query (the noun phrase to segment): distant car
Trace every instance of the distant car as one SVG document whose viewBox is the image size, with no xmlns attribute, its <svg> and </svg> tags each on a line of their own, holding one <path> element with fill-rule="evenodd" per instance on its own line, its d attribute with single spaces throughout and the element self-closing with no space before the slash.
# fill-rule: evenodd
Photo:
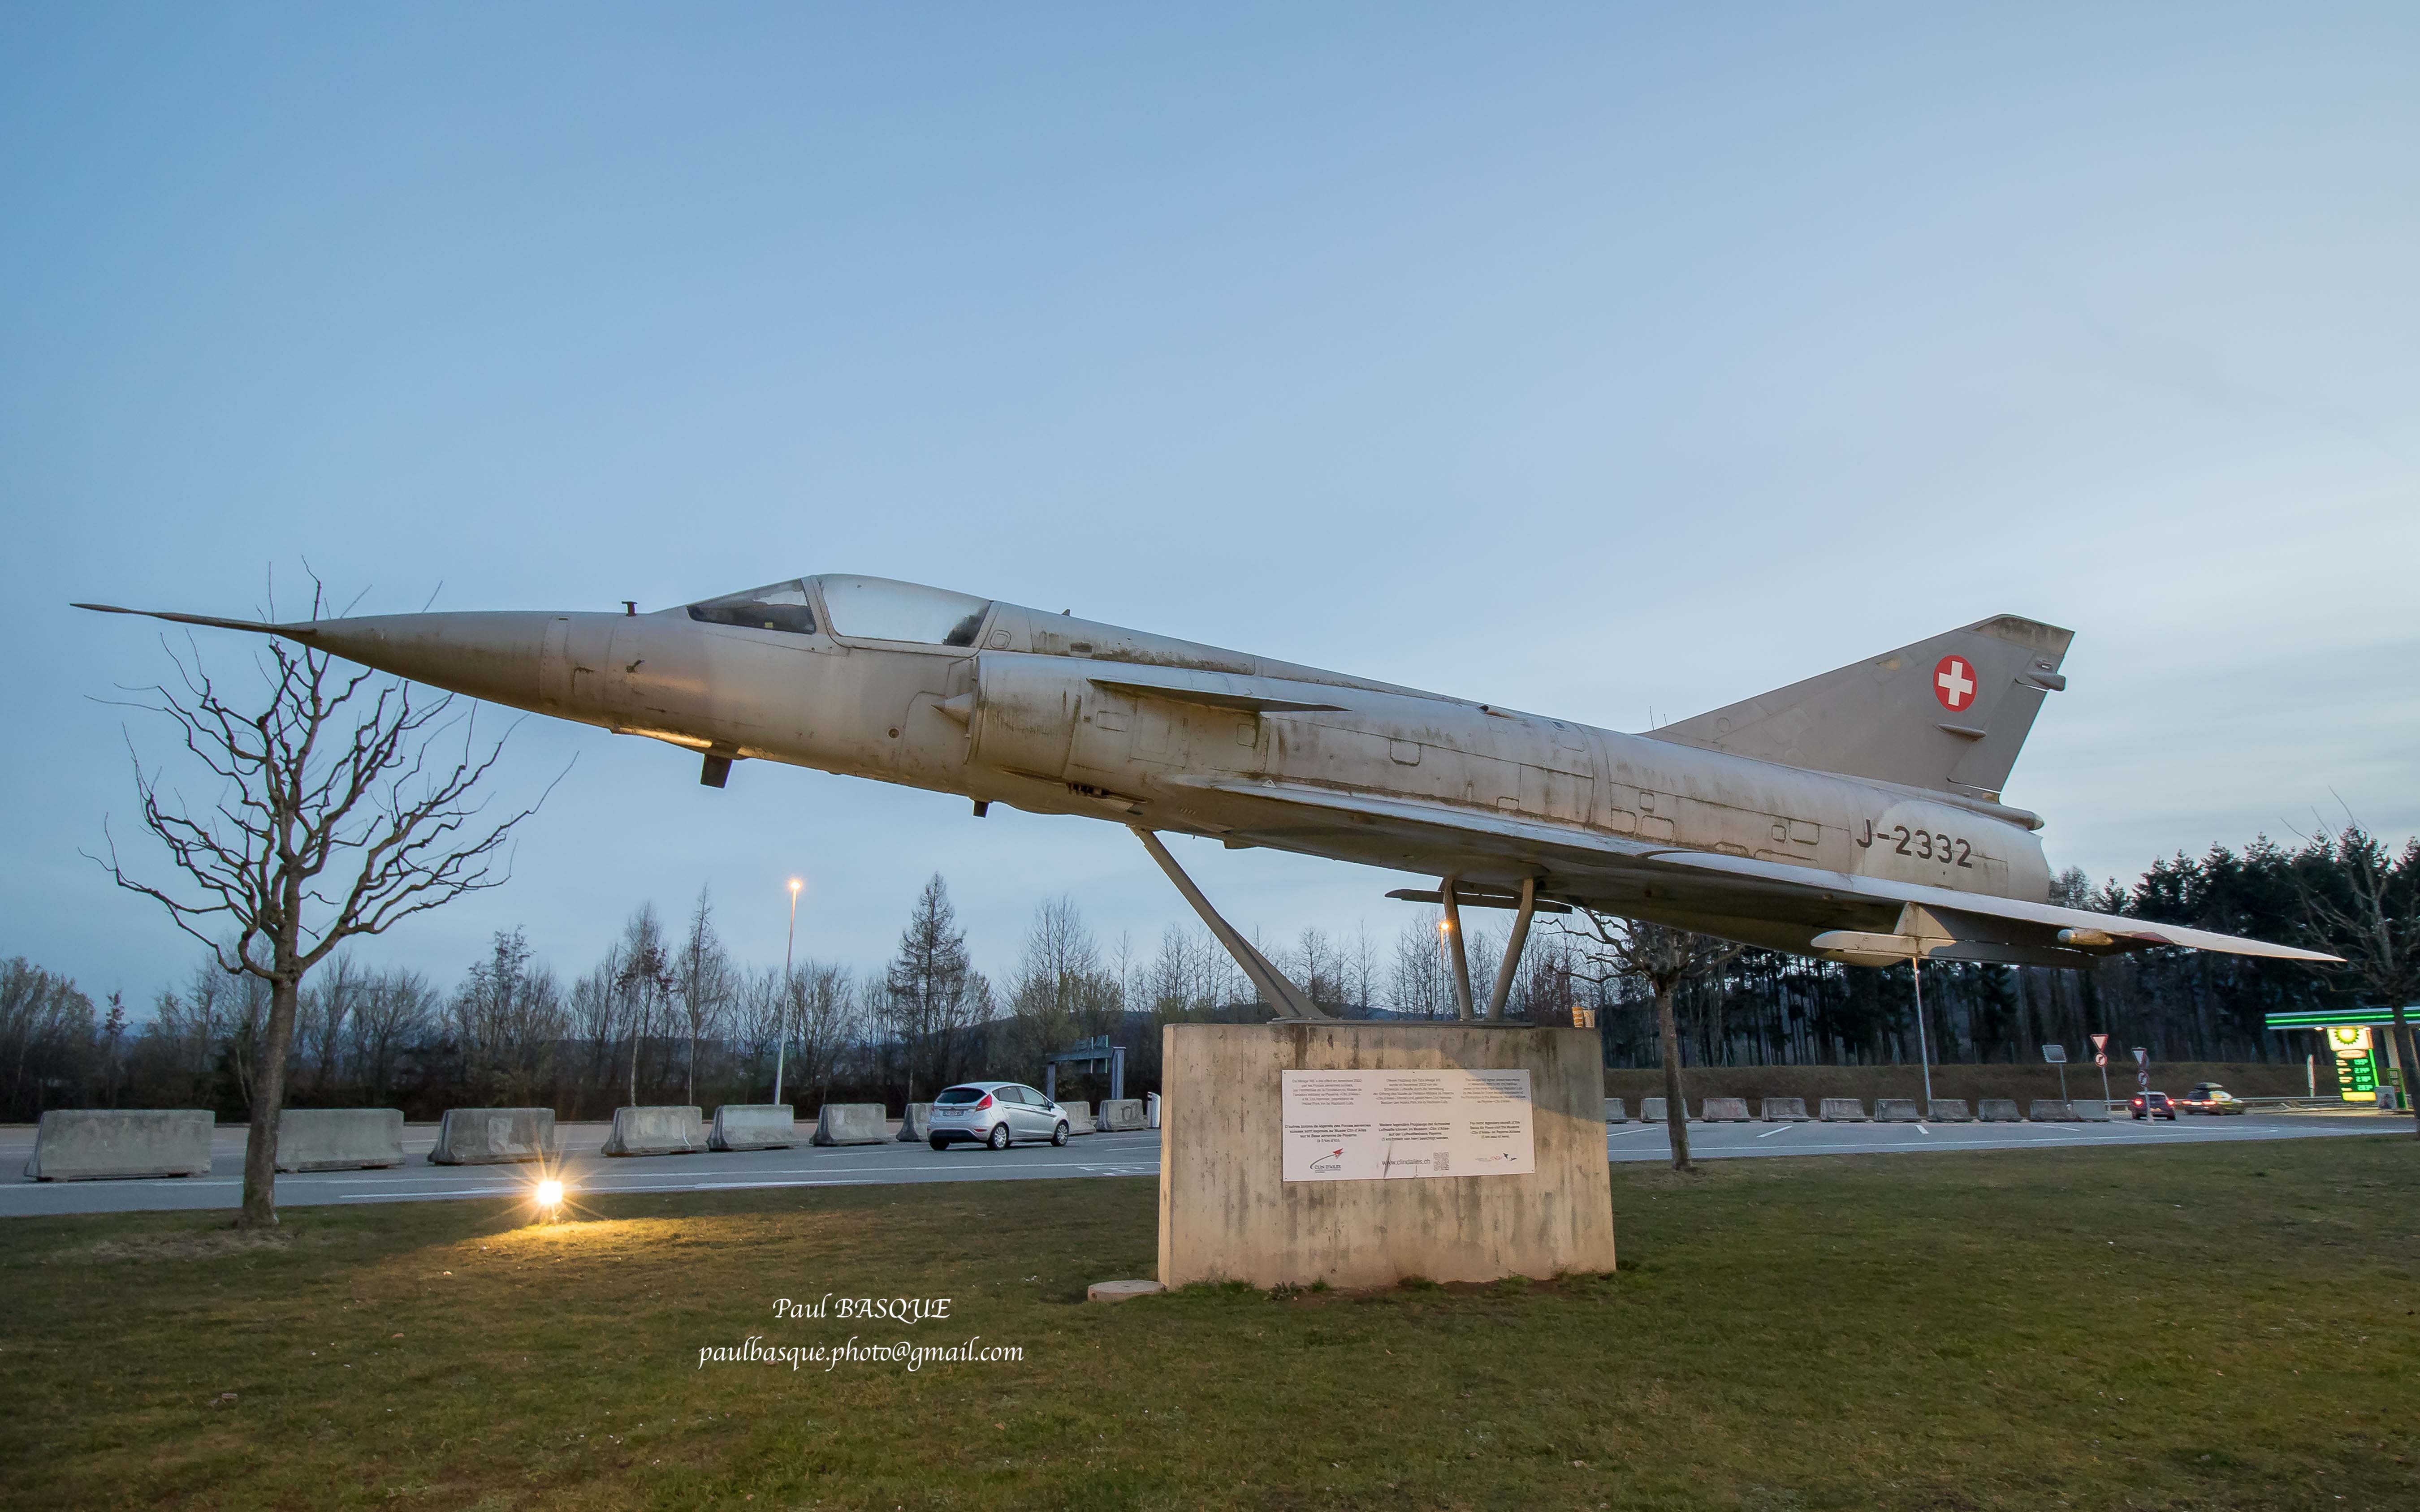
<svg viewBox="0 0 2420 1512">
<path fill-rule="evenodd" d="M 2149 1119 L 2166 1119 L 2172 1121 L 2178 1119 L 2177 1104 L 2167 1093 L 2156 1091 L 2135 1093 L 2129 1101 L 2131 1117 L 2138 1120 Z"/>
<path fill-rule="evenodd" d="M 2223 1087 L 2214 1083 L 2200 1083 L 2183 1097 L 2174 1100 L 2180 1112 L 2211 1115 L 2242 1115 L 2247 1111 L 2246 1105 Z"/>
<path fill-rule="evenodd" d="M 1019 1083 L 978 1082 L 949 1087 L 937 1095 L 931 1110 L 929 1146 L 938 1152 L 959 1141 L 981 1143 L 993 1149 L 1004 1149 L 1016 1141 L 1047 1140 L 1056 1146 L 1064 1146 L 1070 1138 L 1070 1122 L 1063 1109 L 1038 1090 Z"/>
</svg>

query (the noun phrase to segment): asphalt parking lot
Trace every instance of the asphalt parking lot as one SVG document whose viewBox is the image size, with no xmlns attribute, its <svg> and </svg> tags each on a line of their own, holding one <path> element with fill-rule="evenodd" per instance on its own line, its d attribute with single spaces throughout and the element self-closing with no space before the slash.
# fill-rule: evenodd
<svg viewBox="0 0 2420 1512">
<path fill-rule="evenodd" d="M 938 1153 L 920 1143 L 611 1159 L 597 1152 L 610 1127 L 599 1122 L 560 1125 L 558 1173 L 574 1193 L 667 1193 L 757 1188 L 1156 1175 L 1159 1165 L 1157 1131 L 1080 1136 L 1063 1149 L 1033 1144 L 998 1152 L 964 1145 Z M 2022 1149 L 2079 1146 L 2149 1146 L 2184 1141 L 2323 1138 L 2410 1131 L 2404 1119 L 2372 1113 L 2302 1113 L 2185 1119 L 2175 1123 L 1996 1124 L 1691 1124 L 1692 1154 L 1703 1159 Z M 21 1175 L 35 1140 L 32 1125 L 0 1126 L 0 1216 L 233 1207 L 240 1202 L 244 1128 L 226 1124 L 214 1131 L 212 1173 L 200 1178 L 35 1183 Z M 281 1206 L 498 1197 L 525 1194 L 538 1177 L 533 1165 L 435 1166 L 427 1163 L 436 1125 L 407 1126 L 404 1165 L 388 1169 L 282 1176 L 277 1188 Z M 1634 1122 L 1607 1128 L 1608 1159 L 1621 1163 L 1669 1159 L 1666 1128 Z"/>
</svg>

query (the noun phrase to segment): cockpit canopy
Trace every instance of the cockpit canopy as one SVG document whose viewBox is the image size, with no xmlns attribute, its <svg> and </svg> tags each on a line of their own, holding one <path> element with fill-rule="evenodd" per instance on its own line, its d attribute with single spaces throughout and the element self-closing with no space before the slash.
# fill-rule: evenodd
<svg viewBox="0 0 2420 1512">
<path fill-rule="evenodd" d="M 830 632 L 841 637 L 971 647 L 991 607 L 990 601 L 946 590 L 877 578 L 826 576 L 784 581 L 689 605 L 688 616 L 699 622 L 804 634 L 817 631 L 810 583 L 820 592 Z"/>
<path fill-rule="evenodd" d="M 817 628 L 803 579 L 793 579 L 688 605 L 688 616 L 697 622 L 813 635 Z"/>
</svg>

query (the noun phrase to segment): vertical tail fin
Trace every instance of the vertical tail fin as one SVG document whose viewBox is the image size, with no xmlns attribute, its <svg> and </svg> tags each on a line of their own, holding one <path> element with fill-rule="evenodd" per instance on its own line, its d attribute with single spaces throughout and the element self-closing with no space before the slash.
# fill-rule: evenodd
<svg viewBox="0 0 2420 1512">
<path fill-rule="evenodd" d="M 1997 800 L 2046 693 L 2066 686 L 2058 669 L 2071 640 L 2071 631 L 2004 614 L 1646 733 L 1656 739 L 1806 768 Z"/>
</svg>

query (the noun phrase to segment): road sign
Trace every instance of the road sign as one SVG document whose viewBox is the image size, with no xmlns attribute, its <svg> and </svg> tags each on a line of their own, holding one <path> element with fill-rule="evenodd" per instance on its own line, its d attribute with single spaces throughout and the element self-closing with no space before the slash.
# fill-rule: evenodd
<svg viewBox="0 0 2420 1512">
<path fill-rule="evenodd" d="M 2101 1033 L 2089 1035 L 2096 1051 L 2104 1051 L 2108 1036 Z"/>
<path fill-rule="evenodd" d="M 2094 1060 L 2096 1066 L 2104 1068 L 2109 1064 L 2105 1051 L 2095 1050 Z"/>
<path fill-rule="evenodd" d="M 2044 1044 L 2041 1051 L 2047 1063 L 2063 1064 L 2069 1060 L 2064 1046 L 2059 1044 Z"/>
<path fill-rule="evenodd" d="M 2145 1090 L 2149 1089 L 2149 1080 L 2148 1069 L 2138 1071 L 2137 1077 L 2139 1087 Z"/>
<path fill-rule="evenodd" d="M 2138 1066 L 2148 1066 L 2149 1055 L 2147 1048 L 2142 1047 L 2134 1047 L 2133 1054 Z"/>
</svg>

